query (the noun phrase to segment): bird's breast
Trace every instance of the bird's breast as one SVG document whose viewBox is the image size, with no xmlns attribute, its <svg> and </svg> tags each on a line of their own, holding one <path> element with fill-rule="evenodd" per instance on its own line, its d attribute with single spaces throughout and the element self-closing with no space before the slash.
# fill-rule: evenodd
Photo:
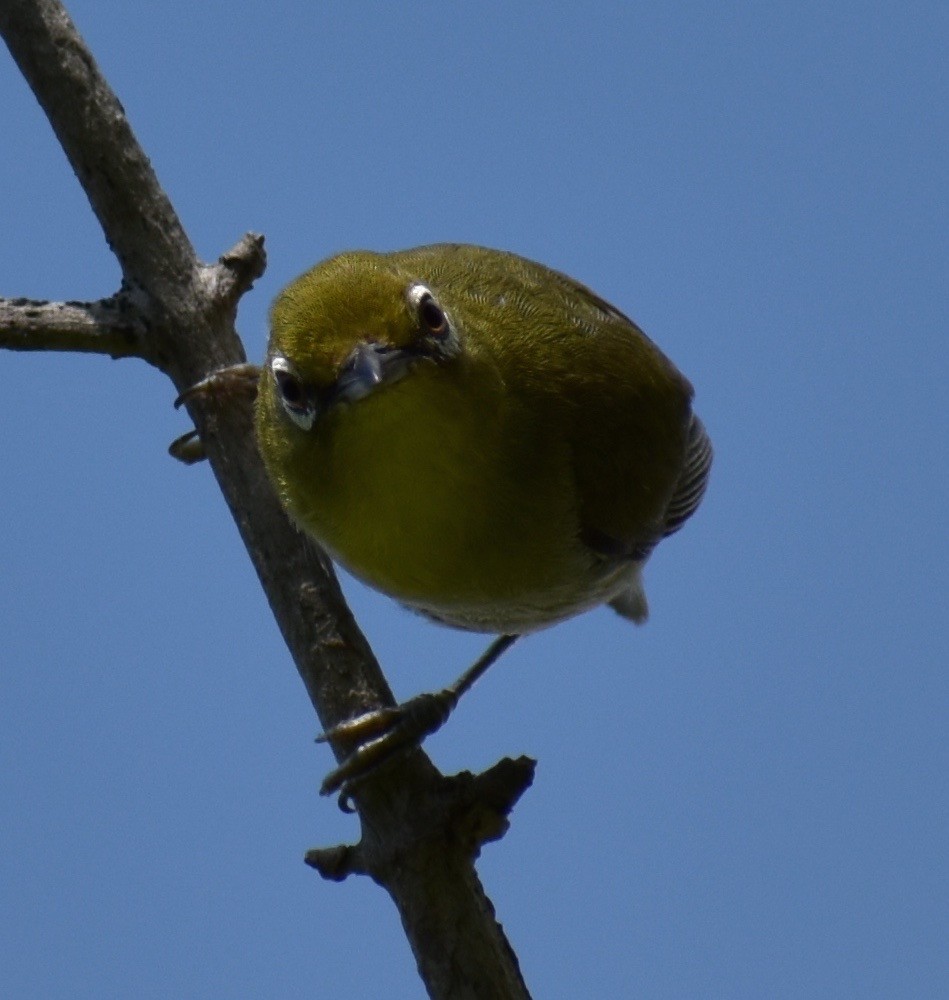
<svg viewBox="0 0 949 1000">
<path fill-rule="evenodd" d="M 299 521 L 349 572 L 400 601 L 450 624 L 486 631 L 522 630 L 565 617 L 605 600 L 603 572 L 579 540 L 577 505 L 566 445 L 517 412 L 489 378 L 459 384 L 432 366 L 330 415 L 316 434 L 305 463 L 306 475 L 297 483 L 291 470 L 283 478 L 288 488 L 287 503 Z"/>
</svg>

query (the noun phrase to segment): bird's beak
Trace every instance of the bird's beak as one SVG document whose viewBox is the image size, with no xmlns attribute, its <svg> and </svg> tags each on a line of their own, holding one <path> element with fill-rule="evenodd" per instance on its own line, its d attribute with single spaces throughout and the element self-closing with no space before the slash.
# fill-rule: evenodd
<svg viewBox="0 0 949 1000">
<path fill-rule="evenodd" d="M 384 384 L 391 384 L 408 372 L 413 355 L 405 351 L 373 342 L 361 341 L 344 361 L 334 387 L 334 400 L 353 403 L 365 397 Z"/>
</svg>

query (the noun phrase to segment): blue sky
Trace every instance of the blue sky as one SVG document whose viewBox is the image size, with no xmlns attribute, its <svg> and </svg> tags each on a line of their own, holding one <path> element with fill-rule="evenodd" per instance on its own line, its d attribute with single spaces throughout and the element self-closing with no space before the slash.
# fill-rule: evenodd
<svg viewBox="0 0 949 1000">
<path fill-rule="evenodd" d="M 575 275 L 636 319 L 689 376 L 718 453 L 711 489 L 699 516 L 657 551 L 646 572 L 653 618 L 642 630 L 600 610 L 522 642 L 475 689 L 428 749 L 444 771 L 486 767 L 504 754 L 537 756 L 539 771 L 503 843 L 486 847 L 479 868 L 536 997 L 932 997 L 949 995 L 949 807 L 947 591 L 949 229 L 946 126 L 949 10 L 943 3 L 661 4 L 494 4 L 74 2 L 70 5 L 201 255 L 213 260 L 249 228 L 266 233 L 270 267 L 242 304 L 238 323 L 252 358 L 264 353 L 267 305 L 281 286 L 318 259 L 345 248 L 393 249 L 444 239 L 515 250 Z M 311 743 L 317 725 L 209 470 L 175 465 L 164 449 L 186 426 L 168 380 L 138 361 L 0 353 L 0 521 L 0 994 L 43 997 L 422 996 L 392 903 L 368 880 L 327 885 L 301 864 L 304 849 L 355 837 L 357 825 L 315 794 L 330 752 Z M 95 299 L 116 289 L 119 271 L 40 111 L 5 51 L 0 56 L 1 295 Z M 349 581 L 346 592 L 400 697 L 441 685 L 479 652 L 480 640 L 430 625 Z"/>
</svg>

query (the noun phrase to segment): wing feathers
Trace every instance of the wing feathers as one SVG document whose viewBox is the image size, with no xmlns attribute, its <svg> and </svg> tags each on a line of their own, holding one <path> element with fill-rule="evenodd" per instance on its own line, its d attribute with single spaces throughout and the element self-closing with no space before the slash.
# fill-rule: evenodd
<svg viewBox="0 0 949 1000">
<path fill-rule="evenodd" d="M 666 511 L 663 537 L 667 537 L 680 529 L 685 522 L 695 511 L 699 505 L 706 490 L 713 458 L 713 451 L 710 439 L 700 419 L 693 413 L 690 426 L 685 463 L 674 493 Z"/>
</svg>

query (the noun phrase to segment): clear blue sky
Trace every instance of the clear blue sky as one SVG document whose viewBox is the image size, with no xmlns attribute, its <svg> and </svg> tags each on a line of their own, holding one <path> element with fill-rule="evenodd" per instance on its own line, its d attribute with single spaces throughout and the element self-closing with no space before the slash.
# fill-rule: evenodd
<svg viewBox="0 0 949 1000">
<path fill-rule="evenodd" d="M 700 515 L 657 552 L 646 573 L 653 619 L 641 630 L 601 610 L 523 642 L 477 687 L 429 749 L 442 769 L 483 768 L 507 753 L 539 757 L 538 774 L 503 843 L 486 848 L 479 868 L 536 997 L 921 998 L 949 996 L 949 629 L 947 605 L 949 223 L 946 122 L 949 9 L 944 3 L 656 4 L 494 4 L 74 2 L 70 6 L 202 256 L 212 260 L 249 228 L 266 233 L 271 266 L 242 305 L 238 322 L 252 358 L 263 355 L 268 301 L 286 281 L 320 258 L 347 247 L 390 249 L 446 239 L 510 248 L 574 274 L 637 319 L 689 376 L 718 451 L 711 490 Z M 327 885 L 301 863 L 305 848 L 353 838 L 357 824 L 315 793 L 331 756 L 311 742 L 317 725 L 209 470 L 175 465 L 164 449 L 186 426 L 167 379 L 137 361 L 0 353 L 0 845 L 0 994 L 12 997 L 420 997 L 422 992 L 392 904 L 368 879 Z M 116 289 L 119 271 L 39 109 L 5 51 L 0 52 L 0 295 L 95 299 Z M 442 684 L 478 652 L 480 641 L 423 622 L 350 583 L 352 604 L 401 697 Z"/>
</svg>

